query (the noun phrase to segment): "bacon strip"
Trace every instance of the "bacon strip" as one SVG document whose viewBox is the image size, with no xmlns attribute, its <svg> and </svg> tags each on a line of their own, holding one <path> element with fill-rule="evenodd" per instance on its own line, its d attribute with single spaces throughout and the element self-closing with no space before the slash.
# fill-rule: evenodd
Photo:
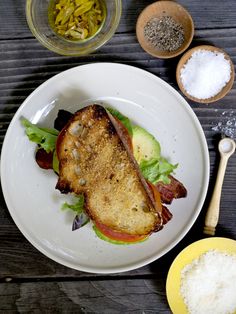
<svg viewBox="0 0 236 314">
<path fill-rule="evenodd" d="M 51 152 L 47 153 L 43 148 L 41 148 L 37 150 L 35 157 L 35 159 L 39 167 L 43 169 L 52 169 L 53 167 L 53 153 Z"/>
<path fill-rule="evenodd" d="M 162 205 L 162 217 L 164 226 L 168 221 L 170 221 L 173 215 L 172 214 L 166 206 Z"/>
<path fill-rule="evenodd" d="M 162 203 L 167 204 L 171 204 L 174 198 L 175 199 L 182 198 L 187 196 L 187 191 L 183 184 L 172 176 L 170 175 L 169 177 L 171 181 L 170 184 L 165 184 L 162 182 L 158 182 L 156 185 L 157 188 L 161 196 L 161 199 Z"/>
</svg>

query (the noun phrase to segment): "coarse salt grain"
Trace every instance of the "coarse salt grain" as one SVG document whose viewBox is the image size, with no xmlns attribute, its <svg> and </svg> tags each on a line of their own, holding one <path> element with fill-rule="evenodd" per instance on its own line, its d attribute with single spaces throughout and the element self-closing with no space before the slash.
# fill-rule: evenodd
<svg viewBox="0 0 236 314">
<path fill-rule="evenodd" d="M 212 130 L 218 132 L 219 132 L 235 140 L 236 140 L 236 111 L 234 110 L 228 110 L 230 111 L 226 111 L 222 112 L 220 119 L 216 126 L 212 127 Z"/>
<path fill-rule="evenodd" d="M 181 273 L 181 292 L 182 296 L 190 314 L 228 314 L 236 312 L 236 256 L 228 254 L 228 253 L 215 250 L 211 250 L 201 255 L 198 259 L 193 260 L 193 262 L 185 266 Z"/>
<path fill-rule="evenodd" d="M 200 50 L 195 51 L 187 62 L 183 67 L 180 72 L 180 76 L 183 86 L 185 90 L 189 95 L 199 99 L 205 99 L 210 98 L 218 94 L 229 81 L 230 79 L 231 71 L 230 62 L 225 57 L 223 53 L 215 51 L 214 52 L 202 49 L 198 49 Z"/>
</svg>

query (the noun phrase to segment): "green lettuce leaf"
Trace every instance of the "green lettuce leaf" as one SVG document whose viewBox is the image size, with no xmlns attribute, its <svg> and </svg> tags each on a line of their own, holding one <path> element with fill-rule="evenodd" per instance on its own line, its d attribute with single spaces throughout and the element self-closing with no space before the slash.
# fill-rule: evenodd
<svg viewBox="0 0 236 314">
<path fill-rule="evenodd" d="M 128 117 L 125 116 L 118 111 L 114 109 L 109 107 L 110 108 L 106 108 L 109 113 L 110 113 L 119 120 L 120 120 L 127 129 L 130 135 L 132 136 L 133 132 L 132 127 L 132 125 Z"/>
<path fill-rule="evenodd" d="M 39 127 L 33 124 L 29 121 L 26 119 L 22 119 L 21 121 L 23 126 L 25 127 L 25 131 L 30 141 L 34 142 L 44 149 L 47 153 L 52 152 L 55 150 L 56 143 L 57 137 L 59 133 L 58 131 L 54 129 L 44 128 Z"/>
<path fill-rule="evenodd" d="M 68 210 L 69 209 L 73 211 L 77 214 L 79 214 L 83 212 L 84 210 L 84 196 L 81 194 L 76 196 L 75 203 L 71 204 L 67 203 L 68 202 L 63 203 L 62 208 L 60 209 L 64 210 Z"/>
<path fill-rule="evenodd" d="M 141 161 L 139 165 L 141 171 L 145 179 L 146 179 L 152 183 L 155 184 L 160 181 L 161 181 L 165 184 L 169 184 L 170 180 L 169 176 L 173 171 L 173 170 L 177 168 L 178 164 L 174 165 L 168 162 L 165 158 L 162 157 L 158 159 L 154 158 L 149 160 L 141 160 Z"/>
<path fill-rule="evenodd" d="M 58 175 L 59 173 L 59 161 L 57 155 L 56 150 L 54 150 L 53 155 L 53 169 Z"/>
<path fill-rule="evenodd" d="M 66 203 L 68 202 L 63 203 L 61 209 L 64 210 L 71 210 L 76 213 L 76 215 L 73 221 L 72 226 L 72 231 L 79 229 L 87 224 L 90 220 L 88 216 L 84 210 L 84 197 L 81 193 L 80 195 L 76 195 L 75 198 L 75 199 L 73 204 Z"/>
</svg>

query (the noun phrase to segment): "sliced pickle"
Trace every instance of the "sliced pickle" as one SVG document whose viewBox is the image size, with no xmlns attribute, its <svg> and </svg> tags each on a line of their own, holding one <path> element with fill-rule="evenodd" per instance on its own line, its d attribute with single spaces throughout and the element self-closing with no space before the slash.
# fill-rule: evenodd
<svg viewBox="0 0 236 314">
<path fill-rule="evenodd" d="M 103 0 L 52 0 L 49 7 L 49 20 L 52 27 L 59 35 L 69 40 L 76 40 L 76 41 L 88 39 L 92 37 L 97 33 L 101 26 L 105 18 L 106 12 L 105 5 Z"/>
</svg>

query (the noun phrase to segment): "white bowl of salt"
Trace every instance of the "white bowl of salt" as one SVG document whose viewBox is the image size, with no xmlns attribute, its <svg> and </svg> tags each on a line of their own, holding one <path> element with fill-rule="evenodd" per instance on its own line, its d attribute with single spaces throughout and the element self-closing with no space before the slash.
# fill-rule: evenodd
<svg viewBox="0 0 236 314">
<path fill-rule="evenodd" d="M 178 85 L 183 94 L 190 99 L 196 102 L 205 103 L 209 103 L 214 102 L 224 97 L 231 89 L 234 81 L 234 66 L 229 56 L 223 50 L 213 46 L 203 45 L 191 49 L 183 55 L 178 64 L 176 72 L 176 77 Z"/>
</svg>

